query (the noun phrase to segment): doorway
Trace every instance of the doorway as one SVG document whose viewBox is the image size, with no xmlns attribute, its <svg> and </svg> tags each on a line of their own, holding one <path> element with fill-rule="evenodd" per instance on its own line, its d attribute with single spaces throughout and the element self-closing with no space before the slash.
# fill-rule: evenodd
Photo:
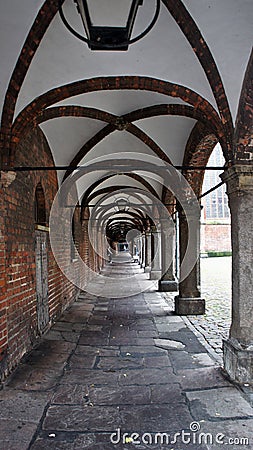
<svg viewBox="0 0 253 450">
<path fill-rule="evenodd" d="M 41 335 L 45 331 L 49 322 L 48 290 L 48 273 L 47 250 L 47 232 L 35 230 L 35 246 L 36 268 L 36 285 L 37 307 L 37 312 L 38 330 Z"/>
</svg>

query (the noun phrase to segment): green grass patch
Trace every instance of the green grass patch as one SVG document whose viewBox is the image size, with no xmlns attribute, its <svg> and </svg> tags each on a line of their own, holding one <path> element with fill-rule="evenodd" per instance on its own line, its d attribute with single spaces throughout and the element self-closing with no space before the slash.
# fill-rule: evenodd
<svg viewBox="0 0 253 450">
<path fill-rule="evenodd" d="M 232 256 L 232 252 L 230 251 L 224 251 L 220 252 L 216 251 L 208 251 L 207 253 L 208 257 L 219 257 L 228 256 Z"/>
</svg>

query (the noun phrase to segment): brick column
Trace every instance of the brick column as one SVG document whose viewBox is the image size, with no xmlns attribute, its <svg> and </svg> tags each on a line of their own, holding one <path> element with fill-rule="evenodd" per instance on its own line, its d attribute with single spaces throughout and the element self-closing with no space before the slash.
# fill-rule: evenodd
<svg viewBox="0 0 253 450">
<path fill-rule="evenodd" d="M 225 369 L 231 378 L 240 383 L 253 383 L 253 312 L 252 291 L 253 269 L 253 165 L 237 165 L 230 168 L 221 175 L 222 180 L 226 181 L 231 217 L 232 257 L 232 321 L 229 339 L 224 342 L 223 350 L 224 354 L 224 365 Z"/>
<path fill-rule="evenodd" d="M 175 297 L 175 313 L 179 315 L 200 315 L 205 313 L 205 302 L 200 295 L 200 288 L 199 283 L 200 279 L 199 270 L 200 226 L 200 217 L 191 216 L 187 213 L 187 219 L 184 212 L 180 207 L 179 212 L 179 236 L 180 266 L 182 265 L 188 244 L 188 228 L 187 221 L 191 221 L 194 225 L 191 229 L 194 234 L 191 238 L 194 244 L 192 247 L 191 251 L 195 253 L 195 258 L 196 262 L 190 273 L 182 280 L 180 277 L 179 288 L 179 295 Z"/>
<path fill-rule="evenodd" d="M 2 362 L 4 357 L 6 353 L 8 341 L 7 322 L 7 302 L 6 275 L 6 271 L 5 260 L 6 262 L 5 254 L 6 250 L 5 239 L 5 229 L 4 225 L 5 211 L 5 207 L 3 199 L 3 193 L 1 188 L 0 191 L 0 381 L 2 378 Z"/>
<path fill-rule="evenodd" d="M 175 229 L 168 226 L 167 220 L 162 228 L 161 239 L 161 250 L 162 272 L 162 277 L 159 281 L 158 290 L 162 292 L 174 292 L 178 290 L 178 284 L 175 277 L 174 273 L 175 259 Z"/>
</svg>

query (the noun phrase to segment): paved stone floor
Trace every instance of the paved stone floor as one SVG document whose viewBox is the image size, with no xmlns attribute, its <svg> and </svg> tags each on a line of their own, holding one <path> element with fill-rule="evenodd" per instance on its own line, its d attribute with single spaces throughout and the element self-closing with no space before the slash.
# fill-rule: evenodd
<svg viewBox="0 0 253 450">
<path fill-rule="evenodd" d="M 0 450 L 37 450 L 58 449 L 77 450 L 142 449 L 177 450 L 182 449 L 207 450 L 227 448 L 236 449 L 253 449 L 253 409 L 234 385 L 230 384 L 213 358 L 181 317 L 175 316 L 165 297 L 156 291 L 153 283 L 145 285 L 146 291 L 129 297 L 123 296 L 122 273 L 135 273 L 140 287 L 143 276 L 136 264 L 126 261 L 119 265 L 115 263 L 108 265 L 103 274 L 114 277 L 115 291 L 117 283 L 121 298 L 112 297 L 106 281 L 100 295 L 91 294 L 92 289 L 82 292 L 76 302 L 68 309 L 36 348 L 22 362 L 0 392 Z"/>
</svg>

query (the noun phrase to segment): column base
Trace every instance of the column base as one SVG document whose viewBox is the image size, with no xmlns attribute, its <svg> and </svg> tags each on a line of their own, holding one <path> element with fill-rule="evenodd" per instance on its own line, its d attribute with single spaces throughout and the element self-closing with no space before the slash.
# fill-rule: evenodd
<svg viewBox="0 0 253 450">
<path fill-rule="evenodd" d="M 160 280 L 161 276 L 161 272 L 160 270 L 156 271 L 151 269 L 150 274 L 150 280 Z"/>
<path fill-rule="evenodd" d="M 205 300 L 201 298 L 182 298 L 176 295 L 175 300 L 175 314 L 178 315 L 203 315 L 205 312 Z"/>
<path fill-rule="evenodd" d="M 223 341 L 223 350 L 224 368 L 227 373 L 232 380 L 243 384 L 245 383 L 253 385 L 253 350 L 251 345 L 250 350 L 242 347 L 238 341 L 229 339 Z"/>
<path fill-rule="evenodd" d="M 158 287 L 158 291 L 163 292 L 174 292 L 178 291 L 178 284 L 176 281 L 170 280 L 159 280 Z"/>
<path fill-rule="evenodd" d="M 144 268 L 144 273 L 150 273 L 151 271 L 151 267 L 148 267 L 148 266 Z"/>
</svg>

